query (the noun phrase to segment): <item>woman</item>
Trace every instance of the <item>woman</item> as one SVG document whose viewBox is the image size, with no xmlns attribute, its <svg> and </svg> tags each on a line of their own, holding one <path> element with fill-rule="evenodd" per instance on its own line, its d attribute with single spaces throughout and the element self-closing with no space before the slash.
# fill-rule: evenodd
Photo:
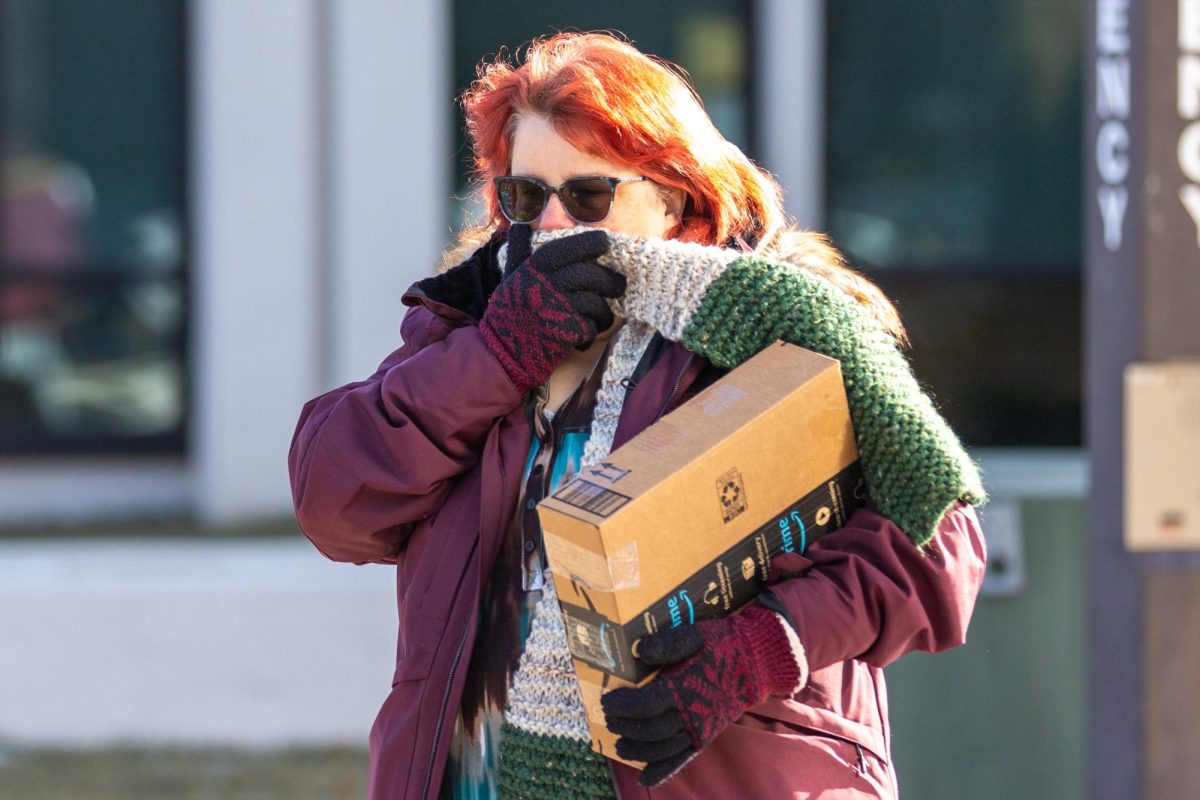
<svg viewBox="0 0 1200 800">
<path fill-rule="evenodd" d="M 289 458 L 297 515 L 305 534 L 332 560 L 396 564 L 400 626 L 394 683 L 370 733 L 372 798 L 577 797 L 895 797 L 882 667 L 911 650 L 937 651 L 962 643 L 983 573 L 985 548 L 971 504 L 985 499 L 977 473 L 956 439 L 918 388 L 897 346 L 904 336 L 894 311 L 878 290 L 848 270 L 822 238 L 787 228 L 776 183 L 720 136 L 679 74 L 607 34 L 562 34 L 531 44 L 522 64 L 490 63 L 462 98 L 490 224 L 463 237 L 449 269 L 410 288 L 400 347 L 371 377 L 316 398 L 303 411 Z M 648 764 L 642 771 L 591 753 L 535 512 L 538 499 L 778 337 L 841 360 L 871 503 L 800 555 L 775 560 L 773 581 L 757 602 L 726 618 L 644 637 L 640 657 L 664 669 L 647 687 L 611 691 L 602 701 L 621 756 Z"/>
</svg>

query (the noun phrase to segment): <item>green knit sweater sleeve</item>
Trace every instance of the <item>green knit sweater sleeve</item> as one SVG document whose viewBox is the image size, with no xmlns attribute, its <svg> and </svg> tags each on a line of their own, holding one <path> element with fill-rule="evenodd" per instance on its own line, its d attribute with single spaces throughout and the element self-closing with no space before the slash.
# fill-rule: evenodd
<svg viewBox="0 0 1200 800">
<path fill-rule="evenodd" d="M 778 338 L 839 360 L 868 490 L 881 511 L 919 545 L 928 542 L 947 511 L 960 498 L 979 506 L 987 500 L 978 470 L 957 437 L 918 384 L 895 340 L 852 298 L 823 279 L 800 268 L 745 255 L 731 262 L 706 290 L 682 336 L 683 345 L 717 365 L 733 368 Z"/>
</svg>

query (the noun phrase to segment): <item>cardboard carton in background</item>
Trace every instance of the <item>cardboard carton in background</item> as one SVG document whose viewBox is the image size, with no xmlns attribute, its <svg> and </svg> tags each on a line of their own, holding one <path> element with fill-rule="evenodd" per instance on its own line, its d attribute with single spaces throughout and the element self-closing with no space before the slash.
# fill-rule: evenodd
<svg viewBox="0 0 1200 800">
<path fill-rule="evenodd" d="M 773 557 L 790 552 L 801 553 L 809 542 L 840 526 L 865 495 L 838 361 L 778 341 L 639 434 L 597 467 L 586 469 L 538 506 L 542 530 L 593 735 L 594 749 L 616 757 L 598 705 L 599 693 L 614 686 L 644 683 L 650 673 L 636 658 L 636 641 L 647 632 L 730 614 L 762 591 Z"/>
</svg>

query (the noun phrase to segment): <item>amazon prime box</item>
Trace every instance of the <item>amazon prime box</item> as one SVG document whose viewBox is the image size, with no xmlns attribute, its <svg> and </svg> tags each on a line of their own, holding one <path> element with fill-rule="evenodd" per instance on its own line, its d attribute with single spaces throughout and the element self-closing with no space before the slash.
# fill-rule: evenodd
<svg viewBox="0 0 1200 800">
<path fill-rule="evenodd" d="M 605 729 L 598 696 L 610 687 L 645 683 L 651 671 L 637 659 L 637 640 L 648 632 L 731 614 L 763 590 L 773 557 L 802 551 L 815 539 L 842 526 L 848 514 L 862 503 L 865 493 L 838 361 L 778 341 L 613 452 L 604 463 L 584 470 L 538 506 L 543 534 L 596 750 L 613 758 L 615 738 Z"/>
</svg>

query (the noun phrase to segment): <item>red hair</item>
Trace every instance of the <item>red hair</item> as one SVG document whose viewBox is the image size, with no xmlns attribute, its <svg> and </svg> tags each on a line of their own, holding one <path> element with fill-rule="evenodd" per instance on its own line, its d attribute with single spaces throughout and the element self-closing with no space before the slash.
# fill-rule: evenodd
<svg viewBox="0 0 1200 800">
<path fill-rule="evenodd" d="M 532 41 L 518 67 L 502 56 L 479 66 L 477 79 L 461 97 L 475 158 L 475 175 L 491 221 L 504 225 L 491 179 L 510 172 L 512 135 L 519 116 L 536 114 L 549 119 L 557 133 L 580 151 L 635 168 L 661 186 L 682 189 L 687 199 L 677 239 L 721 246 L 737 235 L 758 239 L 773 235 L 785 222 L 779 188 L 771 176 L 756 166 L 715 128 L 681 69 L 646 55 L 626 42 L 605 33 L 562 33 Z"/>
<path fill-rule="evenodd" d="M 856 299 L 902 344 L 907 340 L 898 314 L 884 294 L 867 279 L 850 269 L 825 236 L 790 228 L 783 208 L 780 188 L 772 176 L 754 164 L 715 128 L 681 68 L 644 54 L 626 42 L 607 33 L 562 33 L 531 41 L 519 66 L 510 63 L 503 55 L 479 66 L 477 79 L 461 97 L 474 153 L 474 171 L 490 220 L 483 228 L 465 231 L 457 248 L 444 256 L 444 267 L 452 266 L 496 227 L 506 228 L 491 178 L 510 173 L 512 136 L 522 114 L 547 117 L 557 133 L 580 151 L 635 168 L 661 186 L 683 190 L 686 200 L 677 239 L 709 245 L 727 246 L 736 235 L 755 240 L 758 254 L 781 259 L 826 279 Z"/>
</svg>

